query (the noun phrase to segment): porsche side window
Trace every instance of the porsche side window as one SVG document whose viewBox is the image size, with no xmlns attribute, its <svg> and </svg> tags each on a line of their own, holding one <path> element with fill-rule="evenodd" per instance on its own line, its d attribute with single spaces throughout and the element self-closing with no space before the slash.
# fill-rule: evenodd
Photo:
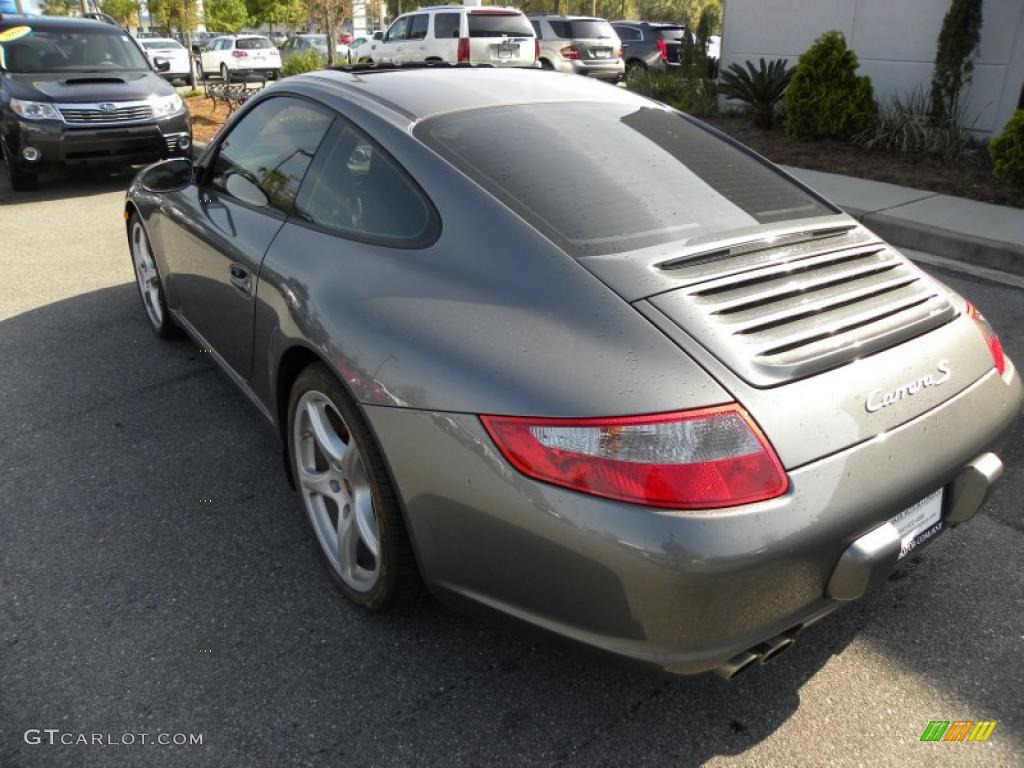
<svg viewBox="0 0 1024 768">
<path fill-rule="evenodd" d="M 296 216 L 305 222 L 355 240 L 402 248 L 424 247 L 436 238 L 438 228 L 436 214 L 420 189 L 376 143 L 363 133 L 340 122 L 322 147 L 300 190 L 295 209 Z"/>
<path fill-rule="evenodd" d="M 253 206 L 272 208 L 286 214 L 293 209 L 296 194 L 308 167 L 333 118 L 326 112 L 298 99 L 280 97 L 270 99 L 258 105 L 239 121 L 221 145 L 214 163 L 211 182 L 213 187 Z"/>
</svg>

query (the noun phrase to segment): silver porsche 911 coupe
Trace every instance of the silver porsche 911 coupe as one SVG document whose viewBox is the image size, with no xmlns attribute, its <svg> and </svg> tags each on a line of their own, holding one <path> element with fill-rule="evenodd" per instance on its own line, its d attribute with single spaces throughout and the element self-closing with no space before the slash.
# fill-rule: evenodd
<svg viewBox="0 0 1024 768">
<path fill-rule="evenodd" d="M 453 68 L 358 72 L 325 71 L 289 78 L 251 98 L 195 163 L 173 159 L 141 171 L 126 200 L 127 233 L 143 306 L 158 337 L 182 330 L 204 347 L 280 433 L 288 472 L 327 564 L 345 597 L 373 611 L 411 600 L 424 583 L 437 595 L 482 604 L 583 643 L 682 674 L 715 669 L 727 678 L 788 648 L 799 631 L 884 580 L 901 559 L 976 513 L 1003 469 L 997 454 L 1022 406 L 1022 381 L 981 313 L 860 224 L 759 156 L 688 116 L 615 87 L 556 72 Z"/>
</svg>

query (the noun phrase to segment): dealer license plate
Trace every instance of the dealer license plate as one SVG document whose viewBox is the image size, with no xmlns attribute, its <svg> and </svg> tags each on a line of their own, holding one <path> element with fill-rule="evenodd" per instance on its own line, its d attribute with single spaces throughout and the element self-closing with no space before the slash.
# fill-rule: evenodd
<svg viewBox="0 0 1024 768">
<path fill-rule="evenodd" d="M 943 529 L 943 524 L 941 519 L 943 490 L 940 489 L 912 506 L 893 517 L 888 521 L 898 530 L 901 540 L 900 560 L 939 534 Z"/>
</svg>

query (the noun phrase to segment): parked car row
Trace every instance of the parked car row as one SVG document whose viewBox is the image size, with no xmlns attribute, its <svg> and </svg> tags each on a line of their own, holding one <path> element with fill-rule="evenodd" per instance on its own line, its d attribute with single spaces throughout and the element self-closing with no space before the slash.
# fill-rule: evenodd
<svg viewBox="0 0 1024 768">
<path fill-rule="evenodd" d="M 535 66 L 567 73 L 585 75 L 615 82 L 634 69 L 672 69 L 680 66 L 680 53 L 684 36 L 693 34 L 679 23 L 623 20 L 610 22 L 598 17 L 555 14 L 524 15 L 521 11 L 507 7 L 464 7 L 447 5 L 424 8 L 398 16 L 385 33 L 376 33 L 373 39 L 359 38 L 352 60 L 384 64 L 402 64 L 422 62 L 466 63 L 499 66 Z M 709 43 L 709 55 L 717 56 L 717 37 Z"/>
</svg>

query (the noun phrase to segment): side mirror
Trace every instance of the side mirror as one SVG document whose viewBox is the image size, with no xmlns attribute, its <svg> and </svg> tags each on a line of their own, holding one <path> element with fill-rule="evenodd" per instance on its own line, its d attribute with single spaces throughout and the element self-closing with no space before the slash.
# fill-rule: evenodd
<svg viewBox="0 0 1024 768">
<path fill-rule="evenodd" d="M 171 63 L 169 60 L 162 58 L 154 58 L 154 66 L 157 72 L 165 72 L 170 69 Z"/>
<path fill-rule="evenodd" d="M 139 180 L 140 185 L 149 192 L 162 193 L 175 191 L 182 189 L 192 183 L 193 177 L 193 166 L 192 161 L 186 158 L 174 158 L 157 163 L 145 169 L 140 173 Z"/>
</svg>

